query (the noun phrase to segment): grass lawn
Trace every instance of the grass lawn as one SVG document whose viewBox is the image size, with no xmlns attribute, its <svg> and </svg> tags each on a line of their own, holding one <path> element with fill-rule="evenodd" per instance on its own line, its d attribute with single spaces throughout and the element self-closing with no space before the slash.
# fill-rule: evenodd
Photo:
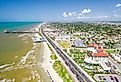
<svg viewBox="0 0 121 82">
<path fill-rule="evenodd" d="M 59 44 L 64 48 L 70 48 L 70 43 L 66 41 L 58 41 Z"/>
<path fill-rule="evenodd" d="M 50 56 L 52 60 L 56 60 L 57 58 L 58 57 L 54 54 L 53 54 Z"/>
<path fill-rule="evenodd" d="M 60 61 L 55 61 L 53 65 L 53 67 L 55 70 L 63 80 L 63 82 L 73 82 L 72 78 L 70 76 L 67 71 L 63 66 Z"/>
<path fill-rule="evenodd" d="M 74 59 L 76 63 L 77 62 L 79 64 L 83 63 L 85 61 L 81 59 Z"/>
<path fill-rule="evenodd" d="M 80 59 L 84 58 L 86 54 L 81 53 L 77 54 L 74 53 L 69 55 L 70 56 L 74 59 L 76 58 Z"/>
<path fill-rule="evenodd" d="M 108 53 L 114 54 L 115 53 L 115 49 L 106 49 L 104 50 Z"/>
</svg>

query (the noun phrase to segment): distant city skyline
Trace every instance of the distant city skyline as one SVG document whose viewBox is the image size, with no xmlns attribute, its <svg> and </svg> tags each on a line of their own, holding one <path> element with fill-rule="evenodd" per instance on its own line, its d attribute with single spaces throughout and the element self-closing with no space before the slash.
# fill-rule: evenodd
<svg viewBox="0 0 121 82">
<path fill-rule="evenodd" d="M 0 22 L 17 21 L 52 21 L 121 21 L 121 0 L 0 0 Z"/>
</svg>

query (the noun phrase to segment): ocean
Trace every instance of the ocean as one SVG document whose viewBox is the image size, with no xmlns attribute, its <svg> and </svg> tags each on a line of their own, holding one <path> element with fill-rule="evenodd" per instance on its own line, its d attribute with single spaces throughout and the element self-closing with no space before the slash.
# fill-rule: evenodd
<svg viewBox="0 0 121 82">
<path fill-rule="evenodd" d="M 28 29 L 33 28 L 40 24 L 41 23 L 35 22 L 0 22 L 0 82 L 18 82 L 38 82 L 43 80 L 43 82 L 51 82 L 47 80 L 47 76 L 43 69 L 39 66 L 32 66 L 32 65 L 40 63 L 41 59 L 41 44 L 37 44 L 37 50 L 33 50 L 35 51 L 35 53 L 30 55 L 27 59 L 25 63 L 22 62 L 23 57 L 25 57 L 27 53 L 31 50 L 32 50 L 33 46 L 33 41 L 31 40 L 31 36 L 30 34 L 26 35 L 23 37 L 18 37 L 25 34 L 18 34 L 12 33 L 14 34 L 4 33 L 4 31 L 5 29 L 10 30 L 24 29 Z"/>
<path fill-rule="evenodd" d="M 5 29 L 8 30 L 12 30 L 21 29 L 30 28 L 35 25 L 41 23 L 39 22 L 0 22 L 0 32 L 3 33 Z"/>
<path fill-rule="evenodd" d="M 10 30 L 21 29 L 25 29 L 34 27 L 34 25 L 40 24 L 36 22 L 0 22 L 0 65 L 11 63 L 13 62 L 17 62 L 21 56 L 23 56 L 26 52 L 30 50 L 32 46 L 32 42 L 30 38 L 27 39 L 29 40 L 24 41 L 26 40 L 21 40 L 23 39 L 16 37 L 20 35 L 16 34 L 6 34 L 4 33 L 4 29 Z M 15 60 L 14 57 L 17 57 Z"/>
</svg>

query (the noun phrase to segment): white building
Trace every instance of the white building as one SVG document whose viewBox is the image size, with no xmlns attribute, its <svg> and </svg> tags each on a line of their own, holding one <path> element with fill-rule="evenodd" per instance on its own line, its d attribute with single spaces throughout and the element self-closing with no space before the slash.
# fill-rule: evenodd
<svg viewBox="0 0 121 82">
<path fill-rule="evenodd" d="M 55 37 L 55 40 L 68 41 L 70 41 L 71 36 L 68 34 L 64 34 L 66 35 L 60 35 L 57 37 Z"/>
<path fill-rule="evenodd" d="M 100 45 L 95 44 L 91 44 L 87 46 L 87 50 L 90 51 L 92 51 L 87 55 L 89 56 L 85 57 L 84 61 L 87 63 L 94 64 L 98 64 L 103 61 L 108 59 L 108 57 L 109 55 L 104 51 L 102 46 Z"/>
</svg>

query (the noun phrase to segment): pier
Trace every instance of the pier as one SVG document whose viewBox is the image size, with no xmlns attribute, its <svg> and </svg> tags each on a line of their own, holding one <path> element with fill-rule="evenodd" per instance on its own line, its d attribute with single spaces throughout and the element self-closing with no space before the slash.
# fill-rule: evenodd
<svg viewBox="0 0 121 82">
<path fill-rule="evenodd" d="M 28 30 L 30 31 L 26 30 L 27 31 L 21 30 L 15 30 L 11 31 L 7 30 L 4 30 L 4 33 L 39 33 L 39 31 L 36 31 L 32 30 L 34 31 Z"/>
</svg>

